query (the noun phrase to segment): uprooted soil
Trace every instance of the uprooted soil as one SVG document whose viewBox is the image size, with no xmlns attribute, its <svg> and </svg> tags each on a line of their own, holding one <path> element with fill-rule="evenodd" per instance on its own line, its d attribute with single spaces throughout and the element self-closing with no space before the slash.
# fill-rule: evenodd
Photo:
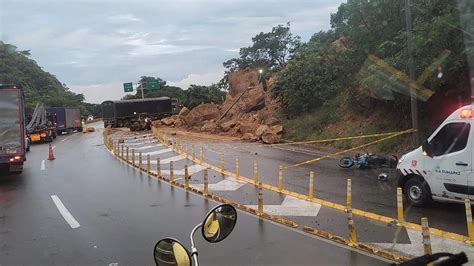
<svg viewBox="0 0 474 266">
<path fill-rule="evenodd" d="M 257 71 L 249 69 L 234 72 L 229 75 L 229 90 L 223 104 L 219 105 L 211 103 L 201 104 L 190 110 L 185 107 L 181 110 L 179 114 L 154 122 L 154 125 L 158 127 L 162 126 L 179 128 L 192 131 L 231 136 L 250 141 L 261 142 L 271 144 L 281 142 L 281 136 L 283 129 L 276 114 L 280 106 L 278 100 L 272 99 L 270 90 L 271 82 L 259 82 Z M 240 100 L 236 101 L 240 96 Z"/>
</svg>

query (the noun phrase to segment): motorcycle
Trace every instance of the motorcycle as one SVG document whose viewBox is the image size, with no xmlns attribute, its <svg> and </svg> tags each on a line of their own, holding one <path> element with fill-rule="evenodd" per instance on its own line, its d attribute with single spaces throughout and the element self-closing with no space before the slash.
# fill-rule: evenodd
<svg viewBox="0 0 474 266">
<path fill-rule="evenodd" d="M 157 242 L 154 248 L 154 258 L 156 265 L 173 265 L 182 266 L 199 265 L 198 260 L 198 252 L 194 242 L 194 235 L 198 229 L 201 229 L 202 236 L 207 241 L 211 243 L 216 243 L 225 239 L 234 229 L 237 219 L 237 211 L 232 205 L 226 204 L 218 205 L 210 211 L 202 222 L 194 227 L 190 234 L 191 246 L 191 252 L 179 241 L 176 239 L 168 237 Z"/>
<path fill-rule="evenodd" d="M 395 168 L 399 159 L 396 156 L 392 155 L 393 158 L 388 158 L 381 156 L 369 153 L 363 154 L 356 154 L 354 160 L 350 157 L 344 157 L 340 159 L 338 165 L 342 168 L 350 168 L 354 166 L 359 169 L 375 168 L 384 167 Z"/>
</svg>

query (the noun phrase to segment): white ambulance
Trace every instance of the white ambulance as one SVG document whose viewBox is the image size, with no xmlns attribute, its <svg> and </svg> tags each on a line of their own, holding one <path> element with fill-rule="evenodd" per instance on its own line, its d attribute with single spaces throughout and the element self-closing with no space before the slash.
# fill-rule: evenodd
<svg viewBox="0 0 474 266">
<path fill-rule="evenodd" d="M 406 198 L 411 204 L 418 206 L 422 206 L 431 202 L 432 200 L 441 201 L 464 202 L 464 199 L 469 198 L 474 200 L 474 187 L 473 150 L 474 142 L 474 104 L 460 108 L 452 113 L 434 132 L 427 140 L 423 141 L 422 146 L 402 156 L 399 160 L 397 167 L 399 174 L 398 184 L 401 187 Z"/>
</svg>

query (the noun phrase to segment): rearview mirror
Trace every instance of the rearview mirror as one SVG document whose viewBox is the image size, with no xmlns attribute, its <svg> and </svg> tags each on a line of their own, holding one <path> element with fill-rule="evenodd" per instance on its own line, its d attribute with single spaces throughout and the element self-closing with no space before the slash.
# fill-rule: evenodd
<svg viewBox="0 0 474 266">
<path fill-rule="evenodd" d="M 202 224 L 202 234 L 205 240 L 212 243 L 216 243 L 221 241 L 227 237 L 232 231 L 236 223 L 237 219 L 237 213 L 235 208 L 232 205 L 224 204 L 216 207 L 208 213 Z"/>
<path fill-rule="evenodd" d="M 189 252 L 178 240 L 170 238 L 165 238 L 157 242 L 154 249 L 154 257 L 156 265 L 190 266 L 191 264 L 191 257 Z"/>
<path fill-rule="evenodd" d="M 428 140 L 424 140 L 422 143 L 422 150 L 424 154 L 430 157 L 432 157 L 432 147 L 430 143 L 429 144 Z"/>
</svg>

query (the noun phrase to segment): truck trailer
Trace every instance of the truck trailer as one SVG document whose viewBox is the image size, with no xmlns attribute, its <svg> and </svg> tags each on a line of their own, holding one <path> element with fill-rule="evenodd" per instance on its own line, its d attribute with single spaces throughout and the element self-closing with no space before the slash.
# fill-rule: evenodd
<svg viewBox="0 0 474 266">
<path fill-rule="evenodd" d="M 64 132 L 71 133 L 73 130 L 82 131 L 81 116 L 79 108 L 57 107 L 50 107 L 45 110 L 56 117 L 57 122 L 56 126 L 58 136 Z"/>
<path fill-rule="evenodd" d="M 21 86 L 15 85 L 4 85 L 0 84 L 0 168 L 8 168 L 8 172 L 22 172 L 23 168 L 23 164 L 26 159 L 25 153 L 26 149 L 25 115 L 24 108 L 24 96 Z"/>
<path fill-rule="evenodd" d="M 161 97 L 157 98 L 137 99 L 132 100 L 110 101 L 105 101 L 101 104 L 102 110 L 102 115 L 104 123 L 104 127 L 110 126 L 113 127 L 130 127 L 135 124 L 141 117 L 145 116 L 149 119 L 154 120 L 171 115 L 176 114 L 178 111 L 177 99 L 173 99 L 168 97 Z"/>
</svg>

